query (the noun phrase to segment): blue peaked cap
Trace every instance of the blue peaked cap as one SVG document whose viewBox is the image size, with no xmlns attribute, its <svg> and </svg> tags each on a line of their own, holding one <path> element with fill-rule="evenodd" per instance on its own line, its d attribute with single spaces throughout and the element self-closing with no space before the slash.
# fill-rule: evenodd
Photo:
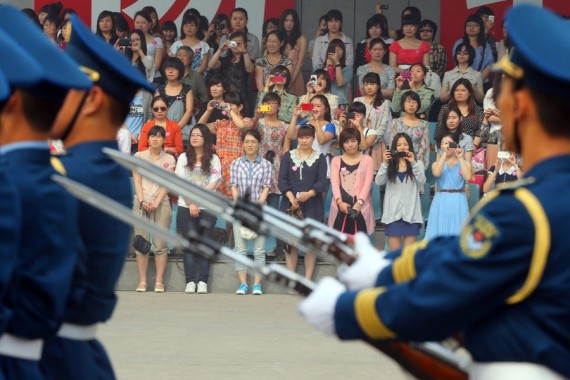
<svg viewBox="0 0 570 380">
<path fill-rule="evenodd" d="M 30 58 L 18 61 L 4 51 L 5 56 L 17 63 L 22 74 L 30 75 L 29 66 L 33 62 L 41 68 L 40 78 L 30 78 L 28 82 L 21 82 L 17 86 L 25 87 L 35 93 L 47 99 L 63 101 L 63 97 L 69 89 L 88 89 L 93 85 L 80 70 L 75 62 L 47 38 L 30 19 L 14 7 L 6 5 L 0 5 L 0 29 L 23 50 L 27 53 Z M 3 72 L 11 84 L 15 84 L 16 73 L 11 70 Z"/>
<path fill-rule="evenodd" d="M 501 71 L 516 79 L 522 79 L 525 85 L 532 89 L 548 94 L 562 96 L 566 98 L 570 98 L 570 22 L 557 15 L 549 10 L 528 4 L 521 4 L 513 7 L 506 15 L 506 26 L 513 45 L 510 55 L 504 57 L 494 66 L 494 70 Z"/>
</svg>

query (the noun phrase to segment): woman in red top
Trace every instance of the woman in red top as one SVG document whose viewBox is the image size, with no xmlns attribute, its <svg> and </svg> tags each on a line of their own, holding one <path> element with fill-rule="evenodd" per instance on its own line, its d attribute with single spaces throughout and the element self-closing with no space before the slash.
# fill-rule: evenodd
<svg viewBox="0 0 570 380">
<path fill-rule="evenodd" d="M 422 63 L 429 68 L 429 56 L 430 46 L 416 37 L 418 26 L 418 21 L 412 16 L 405 15 L 402 19 L 402 30 L 404 37 L 390 45 L 389 50 L 390 52 L 389 63 L 394 69 L 398 73 L 405 70 L 411 65 L 417 63 Z"/>
<path fill-rule="evenodd" d="M 153 126 L 157 125 L 165 128 L 166 134 L 164 145 L 164 152 L 172 154 L 175 158 L 184 151 L 182 140 L 182 135 L 180 126 L 166 117 L 168 109 L 166 99 L 162 96 L 155 96 L 151 102 L 151 106 L 154 118 L 143 125 L 139 138 L 138 145 L 138 152 L 149 149 L 148 138 L 148 132 Z"/>
</svg>

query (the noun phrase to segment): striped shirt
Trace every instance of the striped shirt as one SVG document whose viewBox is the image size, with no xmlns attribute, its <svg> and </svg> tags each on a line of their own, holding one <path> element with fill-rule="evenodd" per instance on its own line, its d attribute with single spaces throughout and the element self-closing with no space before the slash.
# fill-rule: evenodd
<svg viewBox="0 0 570 380">
<path fill-rule="evenodd" d="M 270 162 L 258 156 L 254 161 L 249 161 L 245 155 L 234 160 L 231 165 L 230 170 L 230 187 L 236 187 L 241 196 L 245 195 L 249 190 L 250 194 L 250 201 L 254 202 L 258 202 L 263 188 L 270 188 L 272 179 L 272 167 Z"/>
</svg>

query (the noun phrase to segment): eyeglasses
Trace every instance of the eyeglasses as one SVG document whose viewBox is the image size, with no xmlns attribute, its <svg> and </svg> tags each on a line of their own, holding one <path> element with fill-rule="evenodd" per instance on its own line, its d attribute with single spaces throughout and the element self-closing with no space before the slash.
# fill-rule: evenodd
<svg viewBox="0 0 570 380">
<path fill-rule="evenodd" d="M 420 29 L 420 32 L 428 32 L 433 33 L 433 29 L 425 28 L 424 29 Z"/>
<path fill-rule="evenodd" d="M 153 111 L 155 112 L 159 112 L 159 111 L 163 112 L 166 111 L 167 107 L 153 107 Z"/>
<path fill-rule="evenodd" d="M 456 55 L 469 55 L 469 52 L 465 50 L 460 50 L 462 51 L 458 51 L 457 50 Z"/>
</svg>

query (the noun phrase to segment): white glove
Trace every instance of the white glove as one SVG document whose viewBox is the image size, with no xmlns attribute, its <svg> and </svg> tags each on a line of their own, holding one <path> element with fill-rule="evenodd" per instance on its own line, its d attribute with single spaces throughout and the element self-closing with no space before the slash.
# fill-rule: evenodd
<svg viewBox="0 0 570 380">
<path fill-rule="evenodd" d="M 386 251 L 378 251 L 371 245 L 369 237 L 360 231 L 355 238 L 355 251 L 358 255 L 357 259 L 350 267 L 344 264 L 339 266 L 337 272 L 337 276 L 341 282 L 345 284 L 349 290 L 355 290 L 374 287 L 381 270 L 393 262 L 384 258 Z"/>
<path fill-rule="evenodd" d="M 334 335 L 335 331 L 334 314 L 336 303 L 340 295 L 346 291 L 346 287 L 337 280 L 332 277 L 325 277 L 320 280 L 316 289 L 304 300 L 299 304 L 298 311 L 304 316 L 306 320 L 318 330 L 329 335 Z"/>
</svg>

